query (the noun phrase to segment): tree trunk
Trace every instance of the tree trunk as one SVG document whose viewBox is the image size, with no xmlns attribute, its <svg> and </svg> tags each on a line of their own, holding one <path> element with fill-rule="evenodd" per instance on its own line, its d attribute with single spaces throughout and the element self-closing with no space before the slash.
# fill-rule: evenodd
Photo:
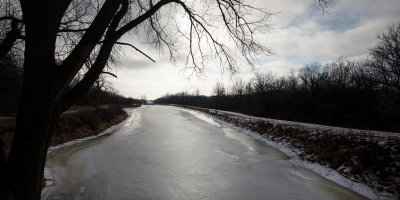
<svg viewBox="0 0 400 200">
<path fill-rule="evenodd" d="M 24 104 L 20 109 L 18 114 L 16 130 L 14 136 L 8 164 L 8 173 L 9 177 L 8 181 L 11 187 L 11 191 L 13 195 L 13 199 L 40 199 L 42 186 L 43 173 L 47 152 L 56 120 L 59 117 L 54 114 L 47 112 L 45 107 Z"/>
<path fill-rule="evenodd" d="M 0 141 L 0 199 L 6 199 L 7 197 L 7 189 L 6 174 L 7 176 L 6 169 L 6 165 L 7 163 L 5 154 L 3 150 L 3 144 L 1 140 Z"/>
<path fill-rule="evenodd" d="M 63 13 L 61 7 L 63 4 L 59 1 L 42 0 L 32 1 L 21 0 L 21 6 L 24 14 L 25 30 L 26 35 L 25 40 L 24 71 L 23 86 L 19 109 L 17 114 L 16 123 L 16 127 L 10 152 L 7 167 L 8 185 L 13 197 L 9 197 L 9 199 L 23 200 L 30 199 L 37 200 L 41 198 L 42 180 L 47 151 L 55 124 L 60 112 L 56 110 L 56 104 L 52 92 L 54 77 L 56 69 L 54 60 L 55 44 L 61 16 L 59 12 Z"/>
</svg>

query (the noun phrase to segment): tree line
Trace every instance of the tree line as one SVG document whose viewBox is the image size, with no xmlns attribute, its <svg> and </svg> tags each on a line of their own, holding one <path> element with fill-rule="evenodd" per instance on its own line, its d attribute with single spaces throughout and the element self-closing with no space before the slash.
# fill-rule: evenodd
<svg viewBox="0 0 400 200">
<path fill-rule="evenodd" d="M 385 32 L 378 34 L 378 42 L 376 46 L 370 49 L 370 53 L 367 58 L 356 61 L 341 57 L 334 61 L 323 65 L 317 62 L 304 65 L 301 69 L 281 76 L 270 73 L 256 73 L 252 79 L 248 81 L 237 78 L 230 87 L 226 87 L 221 83 L 216 83 L 211 97 L 204 96 L 193 93 L 183 92 L 175 94 L 168 94 L 156 100 L 155 103 L 166 104 L 175 104 L 195 106 L 233 111 L 258 116 L 280 119 L 356 128 L 400 132 L 400 126 L 400 41 L 400 22 L 388 27 Z"/>
</svg>

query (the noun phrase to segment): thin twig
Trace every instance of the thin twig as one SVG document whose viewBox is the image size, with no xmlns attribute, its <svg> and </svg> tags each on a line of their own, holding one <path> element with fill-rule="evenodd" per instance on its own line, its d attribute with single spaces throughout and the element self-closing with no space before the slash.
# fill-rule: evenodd
<svg viewBox="0 0 400 200">
<path fill-rule="evenodd" d="M 120 42 L 116 42 L 116 44 L 122 45 L 126 45 L 131 47 L 135 49 L 135 50 L 139 52 L 143 55 L 147 57 L 149 59 L 155 63 L 156 63 L 156 61 L 142 51 L 136 47 L 128 43 Z"/>
</svg>

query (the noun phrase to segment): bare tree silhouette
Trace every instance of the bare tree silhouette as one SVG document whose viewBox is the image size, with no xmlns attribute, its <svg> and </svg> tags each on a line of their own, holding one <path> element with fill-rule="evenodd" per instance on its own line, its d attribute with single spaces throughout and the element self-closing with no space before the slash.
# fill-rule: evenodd
<svg viewBox="0 0 400 200">
<path fill-rule="evenodd" d="M 215 96 L 221 96 L 225 95 L 225 85 L 224 87 L 223 83 L 219 82 L 218 81 L 213 89 L 213 92 Z"/>
<path fill-rule="evenodd" d="M 378 73 L 379 77 L 377 77 L 379 83 L 391 89 L 396 89 L 394 90 L 400 91 L 400 23 L 395 23 L 397 24 L 390 25 L 385 32 L 378 34 L 378 44 L 374 47 L 370 49 L 370 53 L 373 59 L 371 63 L 371 67 L 375 69 Z"/>
<path fill-rule="evenodd" d="M 214 33 L 216 22 L 220 22 L 220 26 L 234 43 L 234 48 L 238 49 L 245 60 L 251 65 L 258 54 L 267 53 L 270 51 L 255 40 L 255 34 L 268 28 L 268 20 L 271 15 L 268 11 L 255 7 L 241 0 L 207 0 L 192 2 L 177 0 L 142 1 L 138 0 L 87 0 L 83 1 L 71 0 L 41 0 L 35 1 L 19 0 L 22 19 L 5 17 L 1 20 L 11 20 L 10 29 L 2 41 L 2 53 L 7 54 L 15 43 L 15 31 L 23 32 L 24 48 L 24 72 L 22 96 L 16 120 L 16 129 L 7 163 L 7 169 L 2 171 L 2 175 L 7 175 L 7 181 L 2 179 L 3 188 L 2 199 L 40 199 L 44 167 L 47 151 L 55 124 L 61 113 L 73 104 L 89 90 L 113 58 L 112 53 L 121 45 L 129 45 L 149 58 L 151 58 L 132 44 L 119 41 L 125 36 L 147 34 L 158 49 L 164 48 L 168 50 L 172 60 L 183 54 L 187 55 L 185 63 L 195 71 L 203 71 L 206 58 L 212 57 L 231 72 L 235 72 L 238 65 L 237 57 L 228 44 Z M 173 15 L 177 12 L 182 12 L 189 25 L 183 27 L 184 23 L 174 22 Z M 187 48 L 181 48 L 177 40 L 168 29 L 170 26 L 186 43 Z M 71 88 L 70 85 L 74 77 L 85 67 L 87 68 L 82 79 Z M 8 43 L 8 34 L 13 36 Z M 4 169 L 5 162 L 3 162 L 0 169 Z"/>
</svg>

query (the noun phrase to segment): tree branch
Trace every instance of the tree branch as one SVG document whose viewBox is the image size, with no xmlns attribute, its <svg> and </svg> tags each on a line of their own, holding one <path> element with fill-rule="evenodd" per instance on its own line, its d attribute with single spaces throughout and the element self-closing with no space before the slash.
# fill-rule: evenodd
<svg viewBox="0 0 400 200">
<path fill-rule="evenodd" d="M 64 29 L 61 29 L 57 32 L 61 33 L 68 32 L 83 32 L 89 30 L 85 28 L 83 29 L 76 29 L 62 28 Z"/>
<path fill-rule="evenodd" d="M 92 51 L 97 43 L 101 38 L 112 21 L 117 11 L 121 4 L 121 0 L 106 0 L 90 26 L 74 49 L 59 67 L 60 70 L 58 74 L 55 78 L 55 83 L 59 83 L 54 87 L 55 98 L 58 99 L 65 89 L 69 83 L 80 69 L 89 56 Z"/>
<path fill-rule="evenodd" d="M 149 59 L 155 63 L 156 63 L 156 61 L 142 51 L 136 47 L 128 43 L 118 42 L 116 42 L 116 44 L 129 46 L 133 48 L 140 53 L 145 56 Z"/>
<path fill-rule="evenodd" d="M 128 0 L 122 0 L 121 7 L 112 20 L 104 38 L 105 38 L 94 63 L 85 75 L 82 80 L 69 91 L 66 92 L 60 106 L 61 112 L 73 104 L 78 99 L 89 90 L 93 83 L 97 80 L 101 73 L 104 73 L 103 70 L 107 63 L 112 50 L 114 45 L 119 38 L 115 36 L 115 30 L 117 29 L 118 25 L 125 14 L 128 8 Z"/>
<path fill-rule="evenodd" d="M 139 16 L 135 19 L 131 21 L 116 31 L 116 35 L 117 37 L 121 37 L 121 36 L 135 27 L 140 24 L 144 21 L 148 19 L 155 13 L 163 6 L 169 3 L 173 2 L 173 0 L 161 0 L 153 6 L 147 11 L 143 14 Z"/>
<path fill-rule="evenodd" d="M 116 78 L 118 77 L 114 74 L 110 72 L 103 71 L 102 74 L 106 74 L 111 76 L 115 78 Z"/>
</svg>

